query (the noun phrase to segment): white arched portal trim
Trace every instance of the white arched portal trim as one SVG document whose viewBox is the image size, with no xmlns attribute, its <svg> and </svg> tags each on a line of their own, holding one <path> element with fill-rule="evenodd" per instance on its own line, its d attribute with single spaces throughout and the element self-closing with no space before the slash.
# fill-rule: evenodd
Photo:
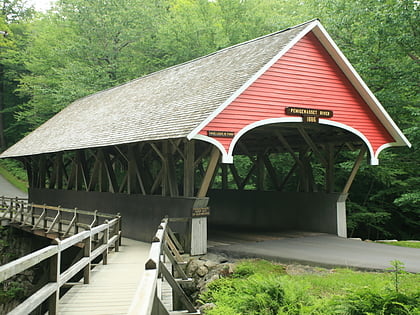
<svg viewBox="0 0 420 315">
<path fill-rule="evenodd" d="M 214 138 L 209 137 L 204 135 L 198 134 L 191 139 L 199 140 L 203 141 L 208 142 L 214 145 L 218 148 L 222 155 L 222 162 L 225 163 L 232 164 L 233 162 L 233 156 L 231 155 L 229 156 L 227 152 L 223 146 L 219 141 Z"/>
<path fill-rule="evenodd" d="M 222 155 L 222 163 L 233 163 L 233 151 L 236 144 L 243 135 L 249 131 L 258 127 L 266 125 L 284 123 L 302 123 L 302 117 L 286 117 L 282 118 L 273 118 L 255 122 L 245 127 L 238 132 L 232 140 L 228 152 L 219 141 L 214 138 L 198 134 L 192 138 L 198 140 L 208 142 L 216 146 L 220 151 Z M 373 148 L 370 142 L 365 135 L 358 130 L 342 123 L 334 121 L 323 119 L 319 119 L 319 123 L 325 125 L 331 126 L 343 129 L 354 134 L 360 138 L 365 143 L 370 155 L 370 165 L 379 165 L 378 155 L 383 149 L 399 144 L 393 143 L 389 143 L 385 144 L 380 147 L 374 152 Z"/>
<path fill-rule="evenodd" d="M 244 134 L 253 129 L 261 126 L 273 124 L 284 123 L 302 123 L 302 117 L 284 117 L 282 118 L 273 118 L 260 121 L 251 124 L 245 127 L 236 134 L 232 141 L 228 152 L 228 156 L 232 155 L 234 148 L 237 142 Z M 372 146 L 369 140 L 358 130 L 344 124 L 337 122 L 329 120 L 323 119 L 319 119 L 319 123 L 322 124 L 337 127 L 348 131 L 356 135 L 363 140 L 367 147 L 370 154 L 371 160 L 371 165 L 378 165 L 378 160 L 375 156 Z"/>
</svg>

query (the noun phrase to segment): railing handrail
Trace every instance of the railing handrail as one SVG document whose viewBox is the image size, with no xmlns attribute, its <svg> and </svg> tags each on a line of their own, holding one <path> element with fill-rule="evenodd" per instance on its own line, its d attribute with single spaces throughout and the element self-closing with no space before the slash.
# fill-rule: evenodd
<svg viewBox="0 0 420 315">
<path fill-rule="evenodd" d="M 121 238 L 121 217 L 109 215 L 107 216 L 113 220 L 107 220 L 101 224 L 80 232 L 62 240 L 57 238 L 54 240 L 55 244 L 46 247 L 1 266 L 0 267 L 0 282 L 4 281 L 17 274 L 28 269 L 41 262 L 50 259 L 50 271 L 54 270 L 57 272 L 50 272 L 50 282 L 45 285 L 10 312 L 9 314 L 26 314 L 31 312 L 45 301 L 49 299 L 49 314 L 57 314 L 58 300 L 60 287 L 66 283 L 79 272 L 84 270 L 84 284 L 89 283 L 91 262 L 102 253 L 103 257 L 103 264 L 106 264 L 108 255 L 109 248 L 114 247 L 117 252 Z M 61 258 L 61 253 L 70 247 L 82 243 L 84 244 L 84 256 L 77 262 L 64 271 L 60 272 Z M 99 240 L 99 233 L 102 233 L 102 244 L 93 250 L 91 245 L 93 239 Z M 62 208 L 47 206 L 61 212 Z M 6 198 L 2 197 L 3 204 Z M 14 207 L 11 202 L 9 207 Z"/>
<path fill-rule="evenodd" d="M 145 264 L 145 270 L 142 279 L 135 295 L 135 299 L 131 305 L 129 311 L 129 315 L 169 314 L 158 295 L 157 292 L 158 285 L 157 284 L 160 276 L 166 279 L 172 288 L 180 298 L 181 302 L 187 308 L 187 314 L 199 314 L 191 302 L 177 282 L 178 280 L 169 272 L 164 263 L 165 257 L 167 257 L 176 271 L 180 274 L 183 281 L 191 281 L 180 267 L 176 257 L 180 257 L 178 250 L 173 244 L 171 237 L 173 234 L 169 226 L 169 218 L 164 218 L 161 222 L 154 237 L 153 237 L 151 246 L 148 257 Z"/>
</svg>

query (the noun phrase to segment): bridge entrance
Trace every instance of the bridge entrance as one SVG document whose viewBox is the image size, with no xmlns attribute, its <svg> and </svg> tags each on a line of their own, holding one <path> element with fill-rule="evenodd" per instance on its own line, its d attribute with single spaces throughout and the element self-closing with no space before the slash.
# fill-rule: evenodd
<svg viewBox="0 0 420 315">
<path fill-rule="evenodd" d="M 353 176 L 348 174 L 340 174 L 341 180 L 336 184 L 336 163 L 343 161 L 342 152 L 353 151 L 350 155 L 359 156 L 355 163 L 354 173 L 359 166 L 366 147 L 362 139 L 353 133 L 340 128 L 326 125 L 306 123 L 278 123 L 259 126 L 246 133 L 235 143 L 233 165 L 220 164 L 217 170 L 212 188 L 209 192 L 211 213 L 209 220 L 209 227 L 215 226 L 217 230 L 223 226 L 243 229 L 280 231 L 281 230 L 302 230 L 329 233 L 346 237 L 345 202 Z M 343 178 L 348 178 L 348 182 L 343 182 Z"/>
</svg>

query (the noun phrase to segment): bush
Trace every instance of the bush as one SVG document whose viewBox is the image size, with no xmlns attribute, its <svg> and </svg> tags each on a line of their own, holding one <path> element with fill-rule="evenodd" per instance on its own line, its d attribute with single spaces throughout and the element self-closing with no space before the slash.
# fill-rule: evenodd
<svg viewBox="0 0 420 315">
<path fill-rule="evenodd" d="M 278 278 L 274 277 L 264 277 L 260 275 L 252 275 L 247 278 L 223 278 L 212 282 L 209 286 L 209 291 L 201 296 L 201 300 L 205 303 L 217 302 L 216 307 L 208 312 L 209 315 L 222 314 L 238 314 L 261 315 L 276 315 L 283 304 L 284 300 L 284 291 Z"/>
<path fill-rule="evenodd" d="M 419 314 L 420 310 L 418 307 L 420 304 L 420 295 L 411 295 L 395 292 L 372 292 L 369 288 L 364 288 L 336 298 L 335 311 L 341 314 L 356 315 L 374 314 L 381 315 L 404 315 Z"/>
</svg>

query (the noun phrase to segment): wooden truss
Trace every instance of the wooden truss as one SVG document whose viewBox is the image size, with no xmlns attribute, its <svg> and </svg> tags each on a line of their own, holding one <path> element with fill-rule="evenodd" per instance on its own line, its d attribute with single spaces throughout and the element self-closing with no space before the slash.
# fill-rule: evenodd
<svg viewBox="0 0 420 315">
<path fill-rule="evenodd" d="M 297 127 L 295 134 L 299 141 L 299 146 L 296 146 L 297 140 L 291 142 L 290 137 L 286 137 L 280 129 L 275 131 L 270 145 L 256 151 L 250 142 L 240 140 L 237 145 L 234 164 L 221 164 L 219 150 L 210 144 L 193 140 L 179 139 L 142 143 L 126 144 L 67 152 L 61 152 L 28 157 L 24 161 L 27 168 L 30 187 L 39 188 L 106 192 L 132 194 L 195 197 L 205 197 L 210 188 L 243 190 L 247 189 L 264 190 L 312 192 L 323 191 L 331 193 L 335 191 L 335 165 L 338 154 L 343 148 L 360 148 L 360 153 L 343 191 L 347 193 L 366 152 L 365 147 L 344 142 L 340 144 L 324 141 L 320 143 L 315 141 L 303 127 Z"/>
</svg>

